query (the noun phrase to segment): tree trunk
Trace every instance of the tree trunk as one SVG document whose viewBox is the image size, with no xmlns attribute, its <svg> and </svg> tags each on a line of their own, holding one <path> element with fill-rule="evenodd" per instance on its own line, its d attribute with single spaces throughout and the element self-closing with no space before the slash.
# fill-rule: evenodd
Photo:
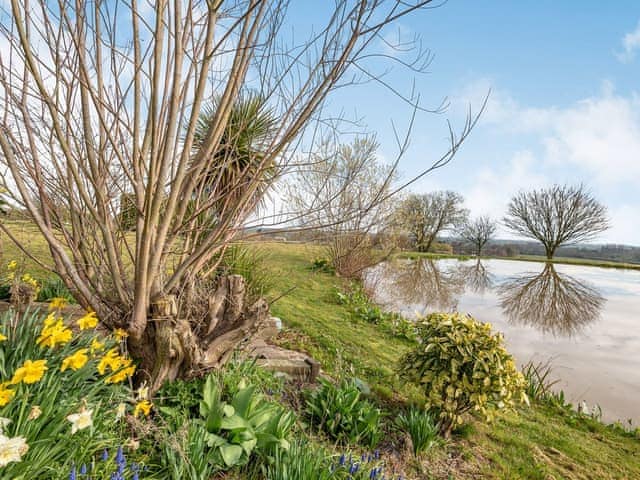
<svg viewBox="0 0 640 480">
<path fill-rule="evenodd" d="M 156 391 L 167 381 L 198 376 L 209 370 L 220 367 L 229 359 L 236 348 L 245 340 L 251 337 L 269 316 L 269 307 L 263 298 L 250 305 L 246 304 L 244 278 L 238 274 L 220 278 L 219 287 L 208 300 L 208 314 L 206 319 L 198 321 L 191 319 L 178 318 L 175 300 L 172 296 L 166 296 L 155 301 L 151 306 L 147 326 L 140 339 L 130 336 L 128 345 L 131 356 L 139 361 L 138 381 L 147 381 L 152 392 Z"/>
</svg>

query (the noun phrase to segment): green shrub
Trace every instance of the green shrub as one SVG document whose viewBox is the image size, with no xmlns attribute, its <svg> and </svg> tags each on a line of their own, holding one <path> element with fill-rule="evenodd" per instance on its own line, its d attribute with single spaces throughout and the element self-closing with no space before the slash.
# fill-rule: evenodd
<svg viewBox="0 0 640 480">
<path fill-rule="evenodd" d="M 266 457 L 272 456 L 280 448 L 287 450 L 289 446 L 287 438 L 295 422 L 295 415 L 278 404 L 266 401 L 260 394 L 256 393 L 254 386 L 246 386 L 241 382 L 238 390 L 228 403 L 222 400 L 222 390 L 218 380 L 211 374 L 206 380 L 203 390 L 203 396 L 200 406 L 200 413 L 207 431 L 205 439 L 209 448 L 210 461 L 219 469 L 224 470 L 234 466 L 245 465 L 253 453 Z"/>
<path fill-rule="evenodd" d="M 339 385 L 335 385 L 326 380 L 320 380 L 320 385 L 317 389 L 307 392 L 306 405 L 306 411 L 310 421 L 332 438 L 342 443 L 362 444 L 373 448 L 379 441 L 382 434 L 380 422 L 381 418 L 381 411 L 368 401 L 361 398 L 361 391 L 354 382 L 343 381 Z"/>
<path fill-rule="evenodd" d="M 330 260 L 326 258 L 315 258 L 311 263 L 311 271 L 317 271 L 331 274 L 335 274 L 335 269 L 332 265 Z"/>
<path fill-rule="evenodd" d="M 407 413 L 403 413 L 398 416 L 396 422 L 399 428 L 404 432 L 408 434 L 411 439 L 413 453 L 416 457 L 421 453 L 435 446 L 439 441 L 437 423 L 431 414 L 422 409 L 411 408 Z"/>
<path fill-rule="evenodd" d="M 430 315 L 417 321 L 416 326 L 420 344 L 401 359 L 399 370 L 402 377 L 419 385 L 424 389 L 427 399 L 427 408 L 439 411 L 441 431 L 448 436 L 454 426 L 462 423 L 464 413 L 474 410 L 485 416 L 489 422 L 492 418 L 494 409 L 513 407 L 517 401 L 528 402 L 525 379 L 517 369 L 512 357 L 505 349 L 502 334 L 492 334 L 491 324 L 477 322 L 472 317 L 456 313 L 446 314 L 439 313 Z"/>
</svg>

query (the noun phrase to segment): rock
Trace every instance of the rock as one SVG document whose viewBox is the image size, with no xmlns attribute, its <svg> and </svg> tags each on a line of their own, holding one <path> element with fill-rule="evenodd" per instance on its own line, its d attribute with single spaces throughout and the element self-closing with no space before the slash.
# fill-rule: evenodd
<svg viewBox="0 0 640 480">
<path fill-rule="evenodd" d="M 314 382 L 319 374 L 320 370 L 320 364 L 312 358 L 303 353 L 286 349 L 266 343 L 261 337 L 253 340 L 249 346 L 244 351 L 245 356 L 249 358 L 256 359 L 256 364 L 268 370 L 281 373 L 300 381 Z"/>
</svg>

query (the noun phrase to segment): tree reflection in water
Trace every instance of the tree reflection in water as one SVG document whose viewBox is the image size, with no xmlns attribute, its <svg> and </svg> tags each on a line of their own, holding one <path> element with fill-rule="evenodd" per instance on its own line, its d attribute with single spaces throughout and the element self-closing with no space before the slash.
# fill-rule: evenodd
<svg viewBox="0 0 640 480">
<path fill-rule="evenodd" d="M 467 265 L 463 264 L 457 268 L 457 273 L 463 280 L 468 290 L 482 295 L 493 287 L 494 282 L 491 274 L 485 265 L 481 261 L 479 258 L 475 264 Z"/>
<path fill-rule="evenodd" d="M 571 336 L 580 332 L 585 326 L 598 318 L 605 299 L 596 289 L 568 275 L 558 273 L 552 263 L 546 263 L 542 272 L 536 275 L 526 275 L 509 279 L 501 285 L 497 289 L 503 311 L 510 321 L 514 323 L 533 326 L 546 333 L 550 333 L 556 336 Z"/>
<path fill-rule="evenodd" d="M 395 297 L 406 305 L 420 306 L 423 313 L 436 310 L 441 311 L 456 310 L 460 296 L 463 292 L 465 284 L 464 278 L 459 274 L 458 269 L 441 269 L 437 262 L 430 259 L 423 258 L 405 263 L 395 263 L 386 273 L 390 281 L 389 286 Z"/>
</svg>

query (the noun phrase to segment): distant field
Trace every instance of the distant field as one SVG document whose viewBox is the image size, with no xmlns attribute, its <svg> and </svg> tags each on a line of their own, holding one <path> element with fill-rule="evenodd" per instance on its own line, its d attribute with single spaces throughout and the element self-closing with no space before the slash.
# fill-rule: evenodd
<svg viewBox="0 0 640 480">
<path fill-rule="evenodd" d="M 621 262 L 596 260 L 564 257 L 557 257 L 550 261 L 556 264 L 563 264 L 591 266 L 606 268 L 612 268 L 640 270 L 640 264 L 625 263 Z M 421 258 L 431 258 L 435 259 L 452 258 L 463 260 L 467 260 L 476 257 L 465 255 L 458 255 L 412 252 L 403 252 L 396 254 L 396 258 L 406 258 L 410 259 Z M 541 262 L 548 262 L 545 256 L 529 255 L 520 255 L 513 257 L 484 256 L 481 258 L 488 259 Z"/>
</svg>

